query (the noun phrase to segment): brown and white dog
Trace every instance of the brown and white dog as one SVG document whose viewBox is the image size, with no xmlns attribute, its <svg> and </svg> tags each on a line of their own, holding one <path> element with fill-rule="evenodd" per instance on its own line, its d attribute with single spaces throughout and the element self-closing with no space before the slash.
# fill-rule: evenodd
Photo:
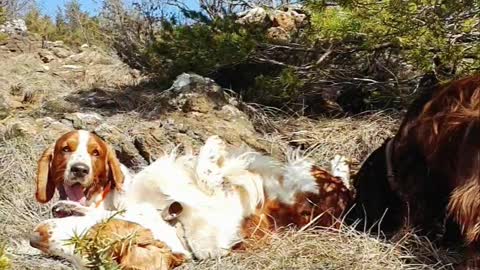
<svg viewBox="0 0 480 270">
<path fill-rule="evenodd" d="M 335 177 L 313 165 L 311 161 L 296 154 L 290 155 L 286 163 L 280 163 L 270 157 L 246 150 L 228 150 L 225 143 L 217 136 L 211 136 L 197 155 L 165 155 L 135 175 L 132 186 L 128 193 L 125 215 L 137 216 L 128 220 L 152 231 L 155 239 L 163 243 L 171 249 L 174 254 L 180 254 L 188 258 L 190 254 L 199 259 L 219 257 L 227 254 L 246 239 L 256 241 L 288 227 L 299 228 L 306 226 L 339 226 L 343 214 L 351 204 L 351 193 L 344 185 L 341 178 Z M 43 251 L 71 259 L 76 256 L 73 248 L 65 248 L 65 244 L 75 231 L 87 232 L 110 213 L 102 209 L 92 209 L 87 215 L 69 217 L 70 221 L 60 218 L 50 219 L 39 224 L 32 235 L 31 242 L 33 247 L 41 247 Z M 140 218 L 149 216 L 155 221 L 147 223 L 150 218 Z M 181 241 L 184 251 L 177 245 Z M 159 215 L 151 214 L 158 209 Z M 84 208 L 77 204 L 74 208 Z M 148 213 L 141 213 L 145 208 Z M 68 205 L 76 205 L 72 201 Z"/>
<path fill-rule="evenodd" d="M 377 221 L 384 232 L 393 233 L 406 222 L 436 239 L 441 236 L 443 240 L 455 240 L 459 236 L 468 244 L 479 243 L 480 235 L 480 75 L 475 75 L 425 89 L 410 107 L 395 137 L 386 142 L 369 156 L 356 176 L 355 185 L 357 191 L 356 204 L 352 216 L 366 221 L 366 226 L 373 226 Z"/>
<path fill-rule="evenodd" d="M 101 206 L 112 210 L 118 208 L 118 204 L 121 204 L 123 194 L 130 184 L 132 178 L 126 167 L 121 164 L 116 157 L 115 153 L 107 143 L 95 134 L 84 130 L 75 130 L 62 135 L 53 145 L 45 150 L 38 162 L 38 167 L 36 183 L 36 198 L 40 203 L 45 203 L 51 200 L 56 189 L 59 191 L 60 199 L 66 199 L 78 202 L 84 205 L 97 207 Z"/>
</svg>

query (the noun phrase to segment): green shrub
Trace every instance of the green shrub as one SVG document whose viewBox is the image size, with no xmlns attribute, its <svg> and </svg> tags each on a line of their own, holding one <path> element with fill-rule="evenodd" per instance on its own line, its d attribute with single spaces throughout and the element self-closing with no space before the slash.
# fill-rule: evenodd
<svg viewBox="0 0 480 270">
<path fill-rule="evenodd" d="M 223 66 L 233 65 L 245 61 L 261 39 L 253 33 L 242 27 L 234 24 L 233 20 L 226 19 L 206 24 L 183 25 L 179 26 L 167 27 L 159 33 L 156 40 L 151 46 L 146 48 L 145 51 L 151 61 L 154 72 L 161 74 L 166 72 L 166 79 L 171 80 L 183 72 L 194 72 L 206 76 Z"/>
<path fill-rule="evenodd" d="M 417 70 L 425 72 L 432 69 L 432 57 L 437 54 L 441 56 L 444 64 L 454 66 L 459 64 L 466 65 L 461 60 L 468 54 L 479 49 L 480 42 L 463 42 L 453 36 L 462 37 L 466 39 L 474 38 L 473 31 L 474 27 L 478 32 L 479 18 L 475 14 L 475 10 L 480 10 L 480 3 L 472 1 L 461 2 L 451 1 L 432 1 L 426 0 L 422 1 L 410 0 L 405 1 L 395 0 L 380 1 L 374 0 L 357 0 L 355 1 L 340 1 L 342 6 L 331 8 L 326 8 L 315 5 L 309 5 L 312 16 L 312 23 L 316 38 L 323 39 L 333 38 L 340 39 L 347 45 L 350 40 L 355 40 L 357 47 L 369 50 L 377 50 L 383 46 L 387 49 L 397 49 L 397 57 L 402 57 Z M 473 66 L 478 66 L 478 58 L 469 64 Z"/>
<path fill-rule="evenodd" d="M 301 94 L 300 90 L 304 87 L 304 81 L 302 81 L 294 70 L 290 68 L 285 68 L 280 73 L 278 77 L 260 75 L 255 78 L 255 83 L 252 89 L 247 92 L 246 97 L 249 100 L 253 100 L 260 103 L 273 105 L 277 106 L 281 106 L 286 103 L 296 100 Z"/>
<path fill-rule="evenodd" d="M 353 12 L 347 9 L 333 8 L 322 8 L 320 12 L 313 12 L 311 17 L 312 27 L 310 37 L 309 37 L 311 41 L 315 41 L 317 39 L 337 39 L 342 40 L 344 39 L 355 38 L 361 27 L 360 23 L 354 16 Z"/>
</svg>

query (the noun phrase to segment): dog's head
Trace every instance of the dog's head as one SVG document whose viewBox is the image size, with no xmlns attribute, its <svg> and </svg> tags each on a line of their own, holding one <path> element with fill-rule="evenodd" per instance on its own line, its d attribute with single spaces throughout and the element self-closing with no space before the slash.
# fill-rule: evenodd
<svg viewBox="0 0 480 270">
<path fill-rule="evenodd" d="M 61 193 L 61 197 L 87 205 L 91 204 L 98 196 L 101 196 L 112 188 L 121 189 L 124 179 L 119 162 L 115 155 L 115 153 L 107 143 L 95 134 L 84 130 L 76 130 L 67 133 L 61 136 L 52 147 L 47 148 L 42 155 L 38 162 L 36 198 L 39 202 L 44 203 L 48 202 L 53 197 L 56 186 Z"/>
</svg>

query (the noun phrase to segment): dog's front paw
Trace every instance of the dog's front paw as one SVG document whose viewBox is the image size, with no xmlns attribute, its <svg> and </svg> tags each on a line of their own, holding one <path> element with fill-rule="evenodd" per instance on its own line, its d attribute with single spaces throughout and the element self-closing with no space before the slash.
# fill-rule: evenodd
<svg viewBox="0 0 480 270">
<path fill-rule="evenodd" d="M 212 136 L 207 139 L 204 146 L 200 150 L 196 166 L 197 181 L 199 185 L 202 189 L 208 193 L 212 193 L 216 190 L 223 187 L 225 185 L 224 180 L 222 169 L 221 169 L 226 158 L 227 152 L 226 145 L 224 141 L 218 136 Z"/>
<path fill-rule="evenodd" d="M 330 162 L 332 176 L 339 177 L 347 188 L 350 189 L 350 168 L 349 163 L 350 163 L 349 159 L 344 156 L 339 155 L 335 155 L 335 156 Z"/>
<path fill-rule="evenodd" d="M 62 200 L 57 202 L 51 207 L 52 215 L 56 218 L 61 218 L 71 216 L 84 216 L 89 210 L 90 209 L 76 202 L 66 200 Z"/>
</svg>

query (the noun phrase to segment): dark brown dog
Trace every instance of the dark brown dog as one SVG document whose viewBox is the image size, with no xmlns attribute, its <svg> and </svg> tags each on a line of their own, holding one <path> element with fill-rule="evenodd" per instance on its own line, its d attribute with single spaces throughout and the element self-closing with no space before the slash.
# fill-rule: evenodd
<svg viewBox="0 0 480 270">
<path fill-rule="evenodd" d="M 350 216 L 354 220 L 360 219 L 367 229 L 377 224 L 386 233 L 394 232 L 407 222 L 433 238 L 440 235 L 447 238 L 459 234 L 467 244 L 477 243 L 480 239 L 480 75 L 472 76 L 427 89 L 414 101 L 394 138 L 390 139 L 368 157 L 356 177 L 355 184 L 357 191 L 356 204 Z"/>
</svg>

